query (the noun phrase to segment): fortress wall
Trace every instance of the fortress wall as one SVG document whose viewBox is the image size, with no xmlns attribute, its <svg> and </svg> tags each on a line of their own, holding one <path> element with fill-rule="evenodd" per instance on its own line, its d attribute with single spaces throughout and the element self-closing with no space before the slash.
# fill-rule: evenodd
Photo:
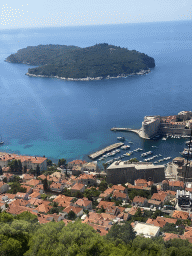
<svg viewBox="0 0 192 256">
<path fill-rule="evenodd" d="M 190 137 L 191 131 L 190 129 L 174 128 L 168 128 L 162 127 L 160 126 L 159 134 L 160 133 L 163 135 L 167 134 L 180 135 L 189 135 Z"/>
</svg>

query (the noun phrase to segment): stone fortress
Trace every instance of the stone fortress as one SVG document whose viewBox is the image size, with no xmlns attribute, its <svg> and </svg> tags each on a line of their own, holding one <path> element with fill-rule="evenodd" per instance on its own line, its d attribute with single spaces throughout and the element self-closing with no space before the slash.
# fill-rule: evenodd
<svg viewBox="0 0 192 256">
<path fill-rule="evenodd" d="M 142 138 L 147 139 L 151 139 L 158 135 L 162 136 L 169 135 L 173 135 L 186 136 L 186 135 L 190 136 L 192 127 L 192 112 L 190 111 L 182 111 L 177 114 L 179 115 L 167 116 L 162 117 L 160 116 L 146 116 L 144 117 L 144 121 L 142 122 L 142 126 L 136 133 Z"/>
</svg>

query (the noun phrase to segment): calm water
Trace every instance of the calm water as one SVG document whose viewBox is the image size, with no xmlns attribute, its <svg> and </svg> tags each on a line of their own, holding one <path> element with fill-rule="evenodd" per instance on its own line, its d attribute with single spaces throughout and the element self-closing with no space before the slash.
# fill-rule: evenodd
<svg viewBox="0 0 192 256">
<path fill-rule="evenodd" d="M 109 130 L 112 126 L 140 128 L 144 115 L 168 115 L 175 114 L 182 110 L 192 110 L 191 98 L 192 92 L 191 76 L 192 42 L 192 22 L 164 22 L 166 23 L 96 26 L 85 27 L 7 30 L 2 30 L 0 40 L 0 107 L 1 111 L 0 134 L 5 142 L 0 151 L 15 152 L 20 154 L 39 155 L 44 155 L 55 160 L 63 157 L 69 160 L 78 158 L 86 160 L 88 154 L 117 141 L 115 137 L 123 135 L 129 141 L 133 141 L 132 149 L 141 147 L 145 150 L 153 150 L 152 145 L 158 146 L 155 153 L 160 153 L 164 156 L 177 156 L 183 148 L 184 140 L 150 141 L 144 141 L 134 134 L 128 133 L 114 133 Z M 61 44 L 85 47 L 104 42 L 146 53 L 155 58 L 156 66 L 149 75 L 118 79 L 83 82 L 76 82 L 45 78 L 33 78 L 25 75 L 29 67 L 21 64 L 12 64 L 4 62 L 5 58 L 19 49 L 29 46 L 35 46 L 41 44 Z M 132 156 L 140 156 L 138 152 Z"/>
</svg>

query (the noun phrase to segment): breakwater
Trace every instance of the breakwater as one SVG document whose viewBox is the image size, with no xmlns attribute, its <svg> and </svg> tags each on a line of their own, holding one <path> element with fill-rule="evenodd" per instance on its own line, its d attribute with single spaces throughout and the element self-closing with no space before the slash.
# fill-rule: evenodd
<svg viewBox="0 0 192 256">
<path fill-rule="evenodd" d="M 97 151 L 96 152 L 89 155 L 89 158 L 94 159 L 95 159 L 104 154 L 107 152 L 111 151 L 124 145 L 124 143 L 120 142 L 121 143 L 116 143 L 106 147 L 104 149 Z"/>
</svg>

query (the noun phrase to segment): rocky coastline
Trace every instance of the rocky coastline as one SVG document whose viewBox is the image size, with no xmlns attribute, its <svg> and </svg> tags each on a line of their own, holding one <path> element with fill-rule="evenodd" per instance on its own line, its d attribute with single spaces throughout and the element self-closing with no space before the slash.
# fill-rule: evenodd
<svg viewBox="0 0 192 256">
<path fill-rule="evenodd" d="M 65 77 L 53 76 L 39 75 L 31 74 L 27 72 L 25 75 L 32 77 L 50 78 L 54 78 L 68 81 L 90 81 L 94 80 L 111 79 L 122 78 L 126 78 L 130 76 L 139 75 L 144 75 L 149 73 L 152 71 L 149 69 L 145 70 L 141 70 L 138 72 L 125 75 L 126 74 L 122 74 L 115 77 L 112 77 L 108 75 L 107 77 L 94 77 L 78 78 L 67 78 Z"/>
</svg>

